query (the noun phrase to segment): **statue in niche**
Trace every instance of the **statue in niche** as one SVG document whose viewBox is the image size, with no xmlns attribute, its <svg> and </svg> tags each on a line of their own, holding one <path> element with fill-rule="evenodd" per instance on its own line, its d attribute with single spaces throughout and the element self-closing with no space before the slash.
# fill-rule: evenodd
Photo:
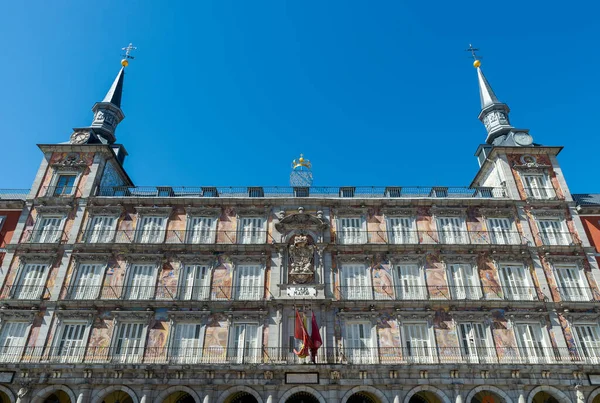
<svg viewBox="0 0 600 403">
<path fill-rule="evenodd" d="M 314 257 L 315 247 L 308 236 L 300 234 L 295 236 L 293 239 L 293 243 L 289 246 L 289 268 L 290 266 L 289 276 L 293 283 L 305 284 L 314 278 Z"/>
</svg>

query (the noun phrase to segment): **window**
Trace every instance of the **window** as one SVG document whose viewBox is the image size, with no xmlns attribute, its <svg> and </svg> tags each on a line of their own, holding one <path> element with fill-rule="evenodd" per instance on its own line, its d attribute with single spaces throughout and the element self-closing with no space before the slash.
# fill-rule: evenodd
<svg viewBox="0 0 600 403">
<path fill-rule="evenodd" d="M 165 233 L 164 228 L 167 221 L 165 217 L 151 216 L 145 216 L 140 218 L 140 222 L 138 226 L 138 231 L 137 238 L 138 242 L 143 243 L 163 243 Z"/>
<path fill-rule="evenodd" d="M 544 174 L 527 174 L 522 176 L 525 192 L 527 197 L 531 198 L 540 199 L 548 199 L 554 197 L 554 191 L 552 187 L 547 183 L 549 182 L 547 176 Z"/>
<path fill-rule="evenodd" d="M 575 326 L 576 335 L 578 340 L 579 350 L 583 359 L 591 360 L 595 363 L 600 363 L 600 330 L 597 324 L 578 324 Z"/>
<path fill-rule="evenodd" d="M 418 264 L 401 264 L 396 266 L 396 271 L 395 271 L 397 278 L 396 285 L 396 291 L 398 299 L 411 300 L 418 300 L 427 299 L 427 288 L 426 288 L 424 275 Z"/>
<path fill-rule="evenodd" d="M 450 264 L 448 267 L 448 277 L 451 289 L 451 294 L 453 299 L 479 300 L 482 296 L 479 278 L 476 268 L 469 264 Z"/>
<path fill-rule="evenodd" d="M 505 245 L 510 244 L 514 244 L 518 243 L 518 240 L 516 234 L 512 229 L 513 227 L 510 218 L 489 218 L 487 221 L 490 238 L 491 243 L 496 244 Z"/>
<path fill-rule="evenodd" d="M 74 194 L 75 186 L 75 182 L 78 174 L 60 174 L 57 179 L 54 189 L 53 196 L 65 196 Z"/>
<path fill-rule="evenodd" d="M 173 344 L 172 359 L 179 364 L 189 364 L 198 363 L 202 355 L 202 325 L 195 323 L 175 323 L 175 331 L 173 339 Z"/>
<path fill-rule="evenodd" d="M 441 217 L 437 219 L 437 223 L 439 238 L 440 243 L 449 244 L 461 244 L 468 243 L 468 238 L 463 219 L 459 217 Z"/>
<path fill-rule="evenodd" d="M 120 362 L 125 363 L 139 362 L 143 356 L 144 341 L 146 324 L 139 322 L 124 322 L 117 325 L 114 353 L 114 359 Z"/>
<path fill-rule="evenodd" d="M 429 327 L 427 323 L 411 323 L 403 325 L 404 337 L 404 355 L 410 362 L 425 363 L 430 363 L 434 362 L 436 354 L 434 345 L 429 331 Z"/>
<path fill-rule="evenodd" d="M 99 293 L 102 283 L 104 272 L 106 265 L 104 264 L 92 264 L 82 263 L 78 265 L 75 280 L 72 284 L 70 298 L 78 300 L 92 300 L 98 298 Z"/>
<path fill-rule="evenodd" d="M 43 295 L 45 280 L 48 273 L 48 264 L 30 263 L 24 265 L 23 269 L 19 277 L 19 280 L 15 288 L 14 293 L 15 299 L 34 300 L 41 299 Z"/>
<path fill-rule="evenodd" d="M 570 237 L 567 230 L 565 228 L 564 221 L 560 219 L 539 219 L 537 222 L 538 227 L 540 232 L 540 236 L 544 245 L 570 245 Z"/>
<path fill-rule="evenodd" d="M 462 352 L 465 359 L 470 363 L 486 363 L 493 362 L 495 357 L 495 351 L 488 334 L 488 329 L 481 323 L 460 323 L 458 327 L 460 334 L 460 340 Z"/>
<path fill-rule="evenodd" d="M 180 275 L 179 295 L 179 299 L 186 300 L 199 300 L 208 299 L 210 287 L 210 268 L 206 265 L 185 265 Z"/>
<path fill-rule="evenodd" d="M 62 216 L 41 216 L 38 222 L 33 239 L 35 243 L 54 243 L 59 241 L 61 237 L 61 230 L 64 217 Z"/>
<path fill-rule="evenodd" d="M 377 357 L 372 339 L 372 327 L 370 323 L 366 322 L 357 322 L 355 323 L 347 323 L 345 329 L 345 337 L 344 342 L 346 359 L 352 364 L 363 364 L 374 363 L 375 357 Z"/>
<path fill-rule="evenodd" d="M 112 216 L 93 216 L 90 221 L 87 232 L 86 242 L 91 243 L 109 243 L 113 241 L 115 233 L 115 228 L 117 221 L 116 217 Z"/>
<path fill-rule="evenodd" d="M 139 264 L 134 264 L 130 266 L 128 284 L 125 294 L 127 299 L 134 300 L 146 300 L 154 298 L 154 291 L 156 279 L 155 278 L 157 270 L 155 265 Z"/>
<path fill-rule="evenodd" d="M 338 235 L 339 236 L 338 241 L 341 244 L 360 244 L 364 243 L 366 239 L 362 224 L 362 219 L 358 217 L 352 218 L 340 218 L 338 221 L 339 226 Z"/>
<path fill-rule="evenodd" d="M 26 339 L 30 323 L 29 322 L 15 321 L 7 321 L 2 324 L 0 331 L 0 362 L 16 362 L 20 361 L 26 343 Z"/>
<path fill-rule="evenodd" d="M 263 298 L 264 292 L 263 270 L 260 265 L 240 265 L 236 267 L 236 284 L 237 290 L 236 294 L 238 300 L 259 300 Z"/>
<path fill-rule="evenodd" d="M 6 220 L 6 216 L 1 216 L 0 214 L 0 230 L 2 229 L 3 225 L 4 224 Z"/>
<path fill-rule="evenodd" d="M 71 321 L 62 323 L 58 332 L 59 335 L 57 343 L 53 349 L 53 357 L 61 362 L 79 362 L 83 359 L 86 345 L 85 337 L 87 324 L 86 322 L 74 322 Z"/>
<path fill-rule="evenodd" d="M 261 354 L 261 348 L 259 342 L 260 341 L 262 345 L 262 338 L 259 339 L 259 331 L 260 327 L 256 324 L 244 323 L 239 324 L 234 324 L 231 334 L 229 353 L 228 355 L 231 361 L 235 363 L 254 363 L 258 362 Z"/>
<path fill-rule="evenodd" d="M 187 242 L 195 244 L 205 244 L 214 243 L 215 239 L 216 231 L 215 231 L 217 220 L 211 217 L 190 217 L 188 223 L 188 229 Z"/>
<path fill-rule="evenodd" d="M 388 219 L 389 237 L 390 243 L 397 244 L 413 244 L 418 242 L 417 232 L 414 229 L 414 220 L 409 217 L 391 217 Z"/>
<path fill-rule="evenodd" d="M 522 265 L 515 264 L 515 265 L 508 264 L 500 266 L 500 276 L 506 298 L 510 300 L 534 300 L 535 290 L 531 285 L 532 284 L 529 278 L 529 273 L 527 273 Z"/>
<path fill-rule="evenodd" d="M 590 301 L 592 298 L 586 285 L 586 281 L 584 279 L 584 274 L 577 264 L 573 264 L 571 265 L 565 264 L 563 265 L 555 265 L 554 267 L 558 288 L 562 299 L 566 301 Z"/>
<path fill-rule="evenodd" d="M 264 243 L 266 238 L 265 236 L 266 234 L 264 227 L 265 220 L 260 217 L 244 217 L 240 219 L 241 221 L 241 225 L 239 230 L 240 242 L 243 244 L 253 244 Z"/>
<path fill-rule="evenodd" d="M 372 291 L 369 282 L 367 267 L 361 264 L 342 264 L 340 273 L 341 277 L 341 296 L 343 299 L 354 300 L 368 300 L 372 299 Z"/>
<path fill-rule="evenodd" d="M 533 323 L 535 324 L 519 324 L 515 325 L 515 333 L 521 358 L 525 359 L 532 363 L 543 362 L 547 362 L 552 358 L 548 347 L 549 345 L 544 334 L 545 331 L 540 324 Z"/>
</svg>

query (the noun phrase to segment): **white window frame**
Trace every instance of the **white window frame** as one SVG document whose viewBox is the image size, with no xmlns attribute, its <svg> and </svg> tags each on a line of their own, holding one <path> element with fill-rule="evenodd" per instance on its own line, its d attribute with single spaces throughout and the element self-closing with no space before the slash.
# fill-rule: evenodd
<svg viewBox="0 0 600 403">
<path fill-rule="evenodd" d="M 461 352 L 466 362 L 471 363 L 480 363 L 485 364 L 497 362 L 497 355 L 491 331 L 489 324 L 485 322 L 469 321 L 461 321 L 456 323 L 456 326 Z M 464 334 L 465 329 L 470 326 L 471 335 Z"/>
<path fill-rule="evenodd" d="M 254 263 L 241 263 L 235 264 L 234 271 L 234 289 L 232 293 L 235 300 L 264 300 L 265 290 L 265 265 L 261 263 L 256 262 Z M 259 284 L 247 290 L 244 290 L 245 285 L 241 284 L 240 274 L 245 267 L 253 267 L 258 268 L 259 273 L 257 283 Z"/>
<path fill-rule="evenodd" d="M 394 265 L 393 275 L 394 287 L 397 299 L 402 300 L 427 300 L 429 297 L 428 289 L 425 276 L 425 271 L 423 265 L 417 262 L 403 262 Z M 409 276 L 409 272 L 416 270 L 418 271 L 417 275 Z"/>
<path fill-rule="evenodd" d="M 81 175 L 81 171 L 69 170 L 64 170 L 60 169 L 55 171 L 50 184 L 49 189 L 52 192 L 47 192 L 46 196 L 57 197 L 62 197 L 75 195 L 75 193 L 78 188 Z M 75 176 L 75 179 L 73 183 L 72 188 L 70 193 L 66 193 L 56 194 L 57 189 L 59 181 L 61 176 Z"/>
<path fill-rule="evenodd" d="M 579 263 L 558 263 L 552 265 L 556 284 L 562 300 L 565 301 L 590 301 L 593 299 L 591 293 L 590 287 L 584 270 Z M 571 279 L 566 277 L 561 271 L 566 271 L 575 278 Z M 577 285 L 569 285 L 568 282 L 577 282 Z"/>
<path fill-rule="evenodd" d="M 171 322 L 170 340 L 169 344 L 170 348 L 170 362 L 177 364 L 197 364 L 202 361 L 206 326 L 198 321 L 183 321 L 175 320 Z M 198 331 L 198 338 L 188 338 L 184 339 L 179 332 L 182 326 L 195 326 L 194 332 Z M 197 340 L 197 342 L 192 342 L 195 346 L 188 346 L 190 340 Z M 183 341 L 187 341 L 184 346 L 181 345 Z M 191 354 L 188 350 L 191 347 Z"/>
<path fill-rule="evenodd" d="M 522 263 L 516 262 L 502 262 L 498 264 L 498 275 L 504 296 L 507 300 L 516 301 L 531 301 L 537 299 L 537 292 L 536 292 L 531 274 L 528 267 Z M 504 277 L 504 269 L 509 267 L 514 268 L 521 269 L 523 275 L 521 279 L 522 285 L 514 284 L 520 288 L 517 289 L 513 289 L 512 284 L 507 284 L 507 281 Z"/>
<path fill-rule="evenodd" d="M 524 322 L 517 322 L 513 323 L 513 329 L 516 341 L 519 348 L 519 353 L 521 360 L 525 360 L 529 363 L 551 363 L 554 359 L 552 349 L 552 344 L 551 344 L 546 326 L 539 322 L 526 321 Z M 520 329 L 524 326 L 530 326 L 535 331 L 539 331 L 539 336 L 541 336 L 541 340 L 532 340 L 537 344 L 541 344 L 541 346 L 531 345 L 524 345 L 521 335 L 519 337 Z"/>
<path fill-rule="evenodd" d="M 158 273 L 158 265 L 155 263 L 150 263 L 138 262 L 134 263 L 128 264 L 125 284 L 126 288 L 121 294 L 123 299 L 130 300 L 151 300 L 155 299 L 156 289 L 156 285 Z M 151 284 L 147 286 L 141 285 L 143 286 L 137 285 L 138 289 L 132 282 L 133 280 L 133 271 L 136 266 L 149 266 L 153 268 L 153 274 Z M 132 294 L 137 288 L 136 292 L 138 296 L 137 298 L 131 298 Z M 139 298 L 140 293 L 143 298 Z M 147 288 L 138 288 L 140 287 L 149 287 Z"/>
<path fill-rule="evenodd" d="M 188 215 L 187 219 L 186 228 L 186 234 L 187 234 L 185 242 L 191 244 L 211 244 L 215 243 L 216 237 L 216 232 L 218 217 L 214 216 L 206 215 Z M 204 228 L 199 231 L 201 235 L 197 235 L 195 230 L 194 221 L 205 221 L 207 220 L 211 220 L 210 227 L 205 229 Z M 202 233 L 209 231 L 208 235 Z"/>
<path fill-rule="evenodd" d="M 164 215 L 140 214 L 137 221 L 136 226 L 136 230 L 135 239 L 137 243 L 151 244 L 155 244 L 164 243 L 166 236 L 166 230 L 169 216 Z M 161 219 L 163 223 L 159 226 L 154 227 L 147 230 L 145 228 L 146 223 L 143 222 L 148 219 Z M 156 231 L 160 231 L 158 235 L 154 234 Z M 146 241 L 145 238 L 149 238 Z"/>
<path fill-rule="evenodd" d="M 72 276 L 70 288 L 68 295 L 70 299 L 77 300 L 91 300 L 99 298 L 100 291 L 103 285 L 104 278 L 108 264 L 107 263 L 91 262 L 78 262 L 74 272 Z M 82 268 L 85 266 L 94 267 L 99 273 L 99 279 L 98 284 L 96 284 L 81 286 L 81 277 L 83 274 Z"/>
<path fill-rule="evenodd" d="M 419 243 L 419 237 L 416 228 L 416 219 L 412 216 L 386 216 L 386 221 L 388 232 L 389 244 L 415 244 Z M 395 230 L 396 226 L 396 223 L 402 223 L 404 220 L 409 226 L 398 226 L 398 230 Z"/>
<path fill-rule="evenodd" d="M 245 215 L 243 216 L 238 216 L 237 219 L 238 226 L 237 230 L 238 242 L 240 244 L 263 244 L 266 242 L 267 224 L 267 220 L 264 216 L 252 215 Z M 249 229 L 250 235 L 247 234 L 247 229 L 244 225 L 245 220 L 260 220 L 260 228 L 256 228 L 253 226 Z M 258 232 L 258 234 L 254 233 Z"/>
<path fill-rule="evenodd" d="M 62 363 L 74 363 L 81 362 L 84 358 L 88 343 L 91 328 L 91 324 L 89 320 L 81 319 L 68 319 L 63 320 L 59 319 L 56 327 L 52 345 L 52 352 L 50 355 L 52 360 L 61 362 Z M 83 326 L 83 331 L 80 345 L 72 347 L 69 346 L 65 348 L 61 345 L 66 334 L 67 326 L 71 326 L 73 325 L 79 325 Z"/>
<path fill-rule="evenodd" d="M 352 320 L 344 322 L 344 332 L 343 337 L 344 355 L 349 364 L 372 364 L 377 363 L 378 358 L 377 345 L 375 341 L 375 332 L 373 324 L 369 321 Z M 364 339 L 366 345 L 358 347 L 349 345 L 350 344 L 349 329 L 352 326 L 356 326 L 363 327 L 365 337 L 356 339 L 362 344 Z"/>
<path fill-rule="evenodd" d="M 457 300 L 479 300 L 483 297 L 478 268 L 475 264 L 454 262 L 446 264 L 446 273 L 451 293 L 452 299 Z"/>
<path fill-rule="evenodd" d="M 213 272 L 213 267 L 207 263 L 182 263 L 180 268 L 179 275 L 177 293 L 177 299 L 189 301 L 205 300 L 209 299 Z M 187 275 L 188 270 L 192 270 L 195 274 L 192 280 L 193 283 L 190 290 L 187 281 Z M 200 270 L 205 270 L 206 273 L 203 284 L 196 284 L 196 282 L 203 280 L 196 277 Z"/>
<path fill-rule="evenodd" d="M 509 217 L 487 217 L 486 223 L 491 243 L 495 245 L 510 245 L 519 244 L 519 239 L 513 219 Z M 494 221 L 498 222 L 495 224 L 503 223 L 499 225 L 495 225 Z"/>
<path fill-rule="evenodd" d="M 565 218 L 549 217 L 541 217 L 536 217 L 536 225 L 538 229 L 539 235 L 544 245 L 557 246 L 567 246 L 572 244 L 572 236 L 569 231 Z M 542 222 L 545 222 L 558 224 L 558 233 L 555 233 L 556 230 L 552 224 L 546 225 L 542 225 Z M 553 228 L 554 232 L 545 232 L 549 228 Z"/>
<path fill-rule="evenodd" d="M 339 272 L 340 274 L 340 295 L 343 300 L 373 300 L 373 290 L 371 278 L 371 269 L 367 264 L 345 263 L 341 263 Z M 350 274 L 355 275 L 360 274 L 361 270 L 364 275 L 365 280 L 364 284 L 358 284 L 354 281 L 350 281 L 354 284 L 347 283 L 351 280 Z"/>
<path fill-rule="evenodd" d="M 263 334 L 263 325 L 257 322 L 251 321 L 247 322 L 243 321 L 236 321 L 238 322 L 233 322 L 229 330 L 227 354 L 229 362 L 234 364 L 255 363 L 259 363 L 262 356 Z M 256 326 L 256 345 L 251 352 L 247 355 L 246 337 L 245 333 L 247 329 L 244 329 L 243 341 L 242 342 L 243 346 L 235 346 L 236 328 L 239 326 Z"/>
<path fill-rule="evenodd" d="M 111 344 L 112 361 L 123 363 L 139 363 L 143 360 L 148 329 L 148 321 L 131 320 L 127 320 L 115 320 L 115 322 Z M 137 324 L 141 326 L 140 345 L 130 347 L 128 346 L 118 346 L 119 340 L 119 335 L 123 326 L 127 326 L 129 324 Z M 131 354 L 126 351 L 124 352 L 118 352 L 119 348 L 134 349 L 133 353 Z"/>
<path fill-rule="evenodd" d="M 16 285 L 11 292 L 11 297 L 16 299 L 31 300 L 38 300 L 43 298 L 44 293 L 48 276 L 52 268 L 52 265 L 48 263 L 38 262 L 23 262 L 19 267 L 18 273 L 15 277 L 16 281 Z M 39 288 L 35 293 L 32 291 L 27 291 L 25 287 L 31 287 L 28 285 L 23 284 L 25 279 L 23 277 L 27 272 L 28 266 L 37 266 L 35 265 L 44 266 L 43 271 L 44 271 L 40 279 L 40 284 L 36 286 Z M 23 298 L 24 294 L 30 294 L 27 298 Z M 33 297 L 34 293 L 38 297 Z"/>
<path fill-rule="evenodd" d="M 85 243 L 109 243 L 114 242 L 119 218 L 117 215 L 105 214 L 99 214 L 95 215 L 90 215 L 88 219 L 88 226 L 85 233 Z M 102 220 L 112 219 L 113 221 L 111 225 L 102 224 L 102 228 L 95 228 L 97 224 L 93 223 L 98 219 L 104 219 Z"/>
<path fill-rule="evenodd" d="M 66 216 L 63 214 L 39 214 L 37 218 L 33 229 L 34 233 L 34 239 L 31 240 L 35 243 L 55 243 L 59 242 L 62 234 L 66 219 Z M 42 223 L 46 220 L 51 220 L 53 219 L 57 219 L 60 221 L 57 226 L 53 229 L 46 230 L 42 227 Z M 47 232 L 51 232 L 48 236 Z"/>
<path fill-rule="evenodd" d="M 422 321 L 412 321 L 402 322 L 401 327 L 401 335 L 403 355 L 407 362 L 414 363 L 434 363 L 438 361 L 438 357 L 437 350 L 433 328 L 427 319 Z M 411 343 L 410 347 L 408 337 L 409 335 L 408 326 L 426 326 L 425 330 L 428 338 L 427 342 L 427 346 L 420 345 L 414 346 Z"/>
<path fill-rule="evenodd" d="M 527 197 L 535 199 L 544 200 L 551 199 L 555 197 L 555 190 L 552 185 L 549 177 L 546 172 L 540 173 L 527 172 L 523 172 L 521 175 L 521 179 L 524 190 Z M 539 181 L 535 186 L 529 186 L 527 182 L 534 183 L 536 182 Z M 528 178 L 537 178 L 532 181 L 529 181 Z M 540 187 L 539 185 L 543 185 Z"/>
<path fill-rule="evenodd" d="M 571 329 L 577 345 L 577 349 L 583 361 L 587 363 L 598 364 L 600 363 L 600 327 L 598 323 L 594 322 L 580 322 L 572 324 Z M 579 329 L 586 328 L 592 328 L 595 334 L 595 340 L 590 341 L 581 339 L 580 331 Z M 589 329 L 585 331 L 589 333 Z"/>
<path fill-rule="evenodd" d="M 470 241 L 466 225 L 466 219 L 462 216 L 442 216 L 436 217 L 436 226 L 438 238 L 440 244 L 468 244 Z M 448 228 L 443 222 L 445 220 L 452 224 L 452 228 Z M 453 221 L 458 220 L 458 226 L 455 227 Z"/>
<path fill-rule="evenodd" d="M 358 215 L 356 216 L 342 216 L 337 218 L 337 229 L 336 234 L 337 242 L 342 245 L 346 245 L 363 244 L 367 243 L 367 229 L 365 217 L 362 215 Z M 343 225 L 344 220 L 356 220 L 360 223 L 359 227 L 349 227 Z M 354 230 L 348 235 L 346 228 L 353 228 Z M 358 231 L 358 234 L 355 232 Z"/>
<path fill-rule="evenodd" d="M 4 363 L 11 362 L 15 363 L 20 361 L 29 338 L 32 325 L 32 321 L 19 320 L 15 320 L 0 318 L 0 362 Z M 4 334 L 7 328 L 16 323 L 23 324 L 24 330 L 22 338 L 23 342 L 18 345 L 14 345 L 10 344 L 5 346 L 5 340 L 6 336 Z"/>
</svg>

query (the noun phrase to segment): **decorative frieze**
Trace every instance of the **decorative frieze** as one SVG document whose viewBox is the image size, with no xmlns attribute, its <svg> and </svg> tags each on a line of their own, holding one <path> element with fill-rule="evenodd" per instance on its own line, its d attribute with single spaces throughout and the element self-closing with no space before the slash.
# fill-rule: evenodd
<svg viewBox="0 0 600 403">
<path fill-rule="evenodd" d="M 164 216 L 169 217 L 173 210 L 173 207 L 169 206 L 160 206 L 162 207 L 154 206 L 136 206 L 135 208 L 136 212 L 140 215 L 151 215 Z"/>
<path fill-rule="evenodd" d="M 123 205 L 107 205 L 106 206 L 100 205 L 90 205 L 87 207 L 87 211 L 92 214 L 97 215 L 120 216 L 125 210 Z"/>
<path fill-rule="evenodd" d="M 188 216 L 196 216 L 215 217 L 219 217 L 221 214 L 221 207 L 206 207 L 186 206 L 185 211 Z"/>
</svg>

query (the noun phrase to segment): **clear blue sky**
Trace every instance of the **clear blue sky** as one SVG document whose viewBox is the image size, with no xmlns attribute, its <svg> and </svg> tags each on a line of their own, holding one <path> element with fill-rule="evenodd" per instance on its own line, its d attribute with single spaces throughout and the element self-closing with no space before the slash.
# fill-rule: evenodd
<svg viewBox="0 0 600 403">
<path fill-rule="evenodd" d="M 571 189 L 576 192 L 600 192 L 598 176 L 600 65 L 600 26 L 597 22 L 600 6 L 596 2 L 518 1 L 297 1 L 190 1 L 18 1 L 4 2 L 0 20 L 2 44 L 0 121 L 3 173 L 0 188 L 29 188 L 42 156 L 35 144 L 68 141 L 73 128 L 91 124 L 91 106 L 103 97 L 119 69 L 120 48 L 132 42 L 139 48 L 126 74 L 123 107 L 126 117 L 117 130 L 117 137 L 130 153 L 125 166 L 136 185 L 288 185 L 290 161 L 302 152 L 314 163 L 315 185 L 468 185 L 479 168 L 473 153 L 485 137 L 485 130 L 477 118 L 480 106 L 475 72 L 465 50 L 470 42 L 481 49 L 484 71 L 500 99 L 510 105 L 513 125 L 530 129 L 537 143 L 566 146 L 559 158 Z"/>
</svg>

